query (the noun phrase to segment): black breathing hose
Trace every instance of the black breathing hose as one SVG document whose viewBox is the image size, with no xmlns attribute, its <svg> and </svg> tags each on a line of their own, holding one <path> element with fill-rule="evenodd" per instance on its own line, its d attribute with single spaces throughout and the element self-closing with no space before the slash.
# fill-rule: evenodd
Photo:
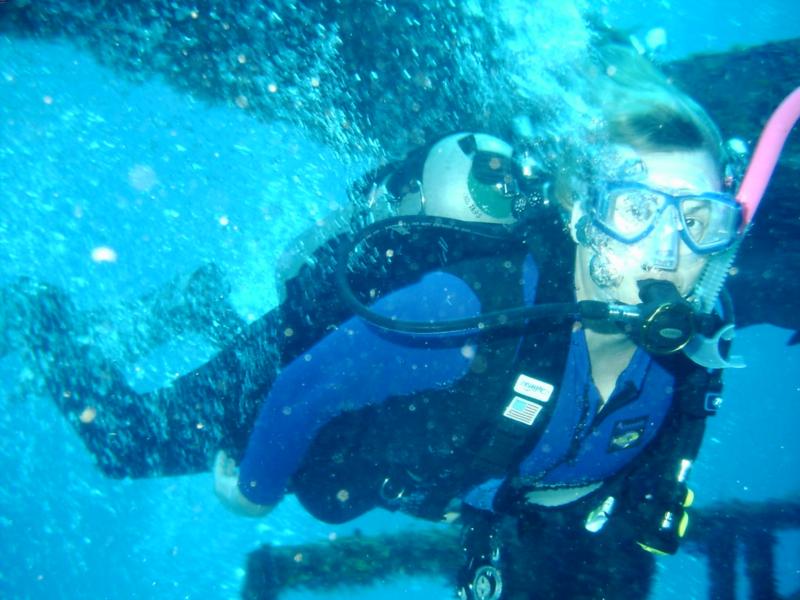
<svg viewBox="0 0 800 600">
<path fill-rule="evenodd" d="M 372 224 L 348 243 L 343 244 L 337 258 L 335 276 L 336 287 L 342 299 L 352 312 L 374 326 L 388 331 L 416 335 L 466 334 L 491 331 L 513 327 L 520 328 L 528 326 L 532 322 L 548 321 L 554 325 L 562 323 L 567 320 L 597 320 L 608 319 L 610 315 L 609 304 L 597 301 L 584 301 L 572 303 L 554 303 L 515 307 L 488 312 L 472 317 L 439 321 L 419 321 L 398 319 L 381 315 L 362 302 L 354 293 L 348 279 L 350 260 L 357 247 L 378 233 L 393 228 L 400 230 L 435 228 L 462 231 L 474 235 L 492 238 L 502 237 L 478 226 L 452 220 L 419 216 L 421 217 L 397 217 Z"/>
</svg>

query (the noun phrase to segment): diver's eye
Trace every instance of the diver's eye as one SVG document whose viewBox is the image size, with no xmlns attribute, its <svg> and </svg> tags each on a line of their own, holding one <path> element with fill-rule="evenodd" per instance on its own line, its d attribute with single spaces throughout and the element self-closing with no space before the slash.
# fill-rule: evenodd
<svg viewBox="0 0 800 600">
<path fill-rule="evenodd" d="M 698 232 L 702 231 L 703 226 L 702 222 L 698 219 L 691 217 L 687 217 L 685 220 L 687 228 L 691 234 L 693 232 Z"/>
<path fill-rule="evenodd" d="M 682 203 L 683 220 L 688 234 L 696 243 L 702 243 L 708 230 L 711 216 L 711 210 L 708 202 L 701 200 L 687 200 Z"/>
</svg>

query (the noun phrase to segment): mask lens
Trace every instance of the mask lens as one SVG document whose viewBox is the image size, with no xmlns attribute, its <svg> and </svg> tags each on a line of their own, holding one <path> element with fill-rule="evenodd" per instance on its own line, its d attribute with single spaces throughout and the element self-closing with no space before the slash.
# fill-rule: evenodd
<svg viewBox="0 0 800 600">
<path fill-rule="evenodd" d="M 740 210 L 736 204 L 726 199 L 719 199 L 704 197 L 689 197 L 680 199 L 680 208 L 685 232 L 699 250 L 715 251 L 722 248 L 729 244 L 736 236 L 740 217 Z"/>
<path fill-rule="evenodd" d="M 657 194 L 648 190 L 633 188 L 621 188 L 613 190 L 608 194 L 599 216 L 605 225 L 625 240 L 632 240 L 643 234 L 652 225 L 664 200 Z"/>
</svg>

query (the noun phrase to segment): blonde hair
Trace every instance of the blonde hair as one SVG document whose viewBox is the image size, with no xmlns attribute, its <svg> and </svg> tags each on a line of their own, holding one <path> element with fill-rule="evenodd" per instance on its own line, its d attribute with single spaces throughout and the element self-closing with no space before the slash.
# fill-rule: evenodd
<svg viewBox="0 0 800 600">
<path fill-rule="evenodd" d="M 594 114 L 593 127 L 583 132 L 579 147 L 567 148 L 560 152 L 555 171 L 552 196 L 567 210 L 571 208 L 575 195 L 582 192 L 581 187 L 591 184 L 590 179 L 599 175 L 595 159 L 607 145 L 627 145 L 638 151 L 687 151 L 698 150 L 708 152 L 720 168 L 724 160 L 722 137 L 717 127 L 702 107 L 672 84 L 648 59 L 638 54 L 633 48 L 617 43 L 610 42 L 599 45 L 587 64 L 579 66 L 574 72 L 583 102 Z M 583 179 L 583 186 L 577 183 Z"/>
</svg>

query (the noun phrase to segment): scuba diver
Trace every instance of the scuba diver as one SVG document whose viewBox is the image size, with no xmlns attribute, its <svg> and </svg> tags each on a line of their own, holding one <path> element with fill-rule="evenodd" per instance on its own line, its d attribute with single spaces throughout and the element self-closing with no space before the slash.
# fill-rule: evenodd
<svg viewBox="0 0 800 600">
<path fill-rule="evenodd" d="M 22 346 L 58 408 L 75 428 L 103 472 L 114 477 L 177 475 L 207 470 L 215 454 L 215 491 L 226 506 L 244 515 L 263 515 L 287 493 L 294 493 L 313 515 L 328 522 L 344 522 L 376 506 L 463 525 L 465 558 L 459 593 L 467 599 L 646 597 L 654 567 L 653 553 L 674 553 L 687 525 L 688 473 L 700 447 L 706 417 L 716 411 L 721 395 L 721 368 L 734 364 L 724 351 L 732 330 L 730 309 L 719 289 L 754 209 L 734 198 L 739 174 L 716 129 L 703 110 L 629 50 L 609 44 L 587 87 L 603 118 L 596 140 L 579 153 L 535 137 L 529 120 L 517 120 L 513 144 L 486 133 L 460 132 L 445 136 L 370 175 L 346 228 L 323 242 L 286 280 L 284 302 L 247 327 L 227 307 L 225 287 L 211 269 L 185 283 L 189 300 L 158 299 L 164 314 L 189 314 L 222 349 L 207 363 L 153 392 L 136 392 L 103 347 L 102 332 L 57 289 L 27 280 L 3 291 L 3 350 Z M 144 352 L 157 333 L 129 345 L 128 356 Z"/>
<path fill-rule="evenodd" d="M 699 319 L 688 300 L 709 260 L 730 248 L 739 237 L 742 208 L 722 186 L 721 141 L 705 120 L 675 112 L 662 128 L 641 132 L 643 139 L 615 136 L 600 166 L 606 175 L 577 196 L 571 172 L 552 177 L 537 164 L 526 176 L 524 156 L 500 138 L 467 131 L 446 136 L 379 174 L 367 192 L 368 203 L 386 203 L 396 215 L 367 226 L 340 250 L 334 278 L 353 314 L 282 369 L 267 395 L 240 465 L 220 454 L 215 470 L 217 494 L 234 512 L 262 516 L 289 491 L 322 521 L 343 522 L 377 506 L 435 520 L 464 522 L 466 561 L 462 590 L 467 597 L 498 597 L 502 572 L 507 590 L 558 590 L 557 597 L 617 597 L 621 583 L 633 597 L 644 597 L 653 567 L 646 549 L 673 553 L 685 528 L 686 478 L 701 441 L 705 416 L 714 412 L 721 389 L 719 372 L 696 364 L 684 352 L 699 327 L 710 336 L 725 324 L 716 318 Z M 692 125 L 696 135 L 683 148 L 668 128 Z M 583 582 L 565 595 L 574 573 L 582 573 Z M 538 564 L 536 581 L 528 581 L 533 564 Z"/>
<path fill-rule="evenodd" d="M 674 553 L 687 529 L 693 494 L 686 482 L 702 440 L 706 420 L 722 404 L 721 368 L 743 366 L 727 353 L 733 330 L 731 307 L 721 287 L 757 207 L 786 135 L 800 112 L 800 91 L 793 94 L 794 117 L 780 117 L 783 139 L 760 146 L 743 183 L 742 156 L 730 150 L 705 112 L 653 72 L 637 87 L 627 80 L 601 83 L 605 136 L 588 165 L 535 142 L 529 120 L 518 121 L 514 146 L 492 135 L 464 132 L 448 135 L 374 174 L 365 189 L 367 224 L 339 248 L 334 280 L 352 315 L 282 369 L 264 402 L 241 463 L 219 454 L 215 468 L 216 493 L 231 510 L 251 517 L 265 514 L 289 491 L 312 513 L 326 522 L 343 522 L 377 506 L 437 521 L 462 523 L 465 564 L 459 576 L 459 596 L 479 600 L 507 598 L 645 598 L 650 590 L 655 554 Z M 623 66 L 631 55 L 607 49 L 607 65 Z"/>
</svg>

